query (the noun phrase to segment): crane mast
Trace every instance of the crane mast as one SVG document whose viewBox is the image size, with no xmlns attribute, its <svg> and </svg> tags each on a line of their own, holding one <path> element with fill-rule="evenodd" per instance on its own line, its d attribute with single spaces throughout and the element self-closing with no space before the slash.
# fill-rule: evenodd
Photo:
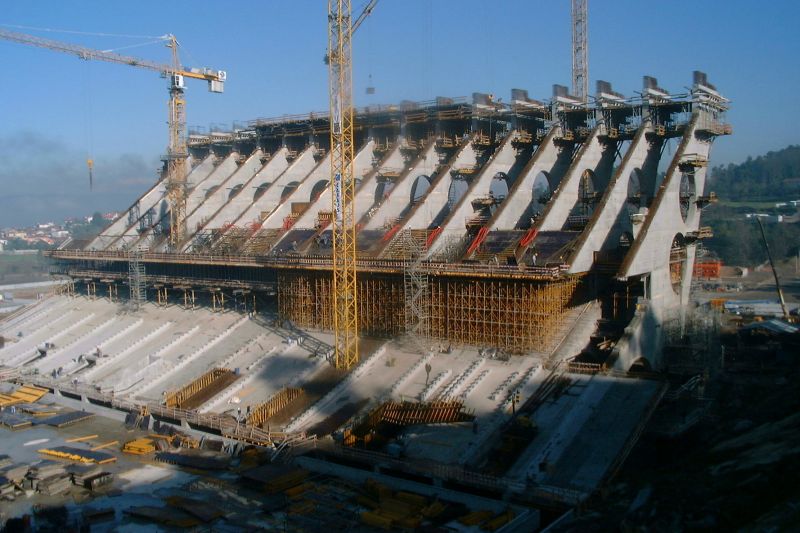
<svg viewBox="0 0 800 533">
<path fill-rule="evenodd" d="M 352 60 L 351 41 L 352 35 L 351 0 L 328 0 L 328 54 L 329 62 L 331 174 L 330 181 L 332 205 L 333 267 L 333 294 L 335 346 L 333 362 L 338 369 L 349 369 L 359 361 L 358 342 L 358 306 L 356 276 L 356 226 L 354 205 L 355 181 L 353 166 L 354 154 L 354 112 L 352 102 Z"/>
<path fill-rule="evenodd" d="M 185 237 L 186 231 L 186 164 L 188 157 L 188 150 L 184 133 L 186 129 L 186 120 L 183 76 L 177 73 L 170 76 L 168 114 L 169 141 L 167 154 L 164 158 L 166 174 L 166 186 L 170 207 L 170 229 L 169 238 L 171 249 L 178 250 Z M 170 39 L 167 45 L 172 50 L 172 65 L 176 72 L 180 72 L 180 62 L 178 52 L 178 43 L 174 36 L 170 35 Z"/>
<path fill-rule="evenodd" d="M 85 60 L 96 60 L 120 64 L 158 72 L 169 81 L 168 123 L 169 129 L 168 150 L 164 157 L 166 176 L 166 186 L 170 210 L 170 244 L 173 249 L 177 248 L 185 238 L 186 224 L 186 162 L 188 158 L 188 151 L 185 137 L 186 119 L 185 78 L 207 80 L 210 92 L 222 93 L 227 76 L 225 71 L 208 69 L 192 69 L 181 66 L 178 53 L 179 43 L 174 35 L 163 36 L 167 46 L 171 48 L 172 64 L 165 64 L 107 51 L 96 50 L 78 45 L 38 37 L 22 33 L 0 29 L 0 39 L 74 55 Z M 92 160 L 88 160 L 91 180 Z"/>
<path fill-rule="evenodd" d="M 589 94 L 588 87 L 588 0 L 572 0 L 571 16 L 572 24 L 572 91 L 575 96 L 586 102 Z"/>
</svg>

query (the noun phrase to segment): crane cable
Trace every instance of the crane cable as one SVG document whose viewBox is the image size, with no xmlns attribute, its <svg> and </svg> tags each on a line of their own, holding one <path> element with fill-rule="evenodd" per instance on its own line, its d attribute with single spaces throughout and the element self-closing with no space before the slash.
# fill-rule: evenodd
<svg viewBox="0 0 800 533">
<path fill-rule="evenodd" d="M 137 35 L 90 32 L 58 29 L 37 27 L 21 25 L 8 24 L 0 23 L 0 26 L 10 28 L 20 29 L 45 32 L 69 34 L 106 37 L 117 37 L 143 39 L 163 39 L 167 36 Z"/>
<path fill-rule="evenodd" d="M 92 120 L 93 116 L 92 109 L 91 80 L 90 62 L 85 62 L 85 66 L 83 79 L 84 83 L 84 132 L 87 155 L 86 163 L 88 171 L 89 181 L 89 190 L 93 191 L 93 172 L 94 162 L 92 157 L 93 147 L 93 133 Z"/>
</svg>

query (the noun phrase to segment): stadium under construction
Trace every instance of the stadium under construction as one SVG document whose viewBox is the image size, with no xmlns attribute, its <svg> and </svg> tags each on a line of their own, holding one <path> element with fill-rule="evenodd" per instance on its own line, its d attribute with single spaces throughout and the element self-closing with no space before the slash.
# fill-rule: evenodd
<svg viewBox="0 0 800 533">
<path fill-rule="evenodd" d="M 185 236 L 171 239 L 169 189 L 162 178 L 104 231 L 88 242 L 71 241 L 50 252 L 54 273 L 66 279 L 58 294 L 0 324 L 6 343 L 0 350 L 0 364 L 32 373 L 20 378 L 59 395 L 106 408 L 147 412 L 159 419 L 295 455 L 302 467 L 338 476 L 375 474 L 494 497 L 575 504 L 600 487 L 621 465 L 668 386 L 653 373 L 660 368 L 667 329 L 685 319 L 697 244 L 711 232 L 700 224 L 701 209 L 716 198 L 705 190 L 707 164 L 715 137 L 732 133 L 724 117 L 729 103 L 701 72 L 695 72 L 690 91 L 674 95 L 648 75 L 636 97 L 626 97 L 601 80 L 590 104 L 557 85 L 546 102 L 515 88 L 507 102 L 484 93 L 356 110 L 354 171 L 360 361 L 348 371 L 333 367 L 332 219 L 330 122 L 326 112 L 257 120 L 234 132 L 189 135 Z"/>
</svg>

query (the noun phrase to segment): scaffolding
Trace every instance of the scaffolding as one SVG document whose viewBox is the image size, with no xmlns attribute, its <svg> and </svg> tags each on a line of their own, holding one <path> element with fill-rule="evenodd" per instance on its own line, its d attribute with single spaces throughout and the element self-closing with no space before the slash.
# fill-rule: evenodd
<svg viewBox="0 0 800 533">
<path fill-rule="evenodd" d="M 442 342 L 499 348 L 509 353 L 525 353 L 531 351 L 546 351 L 551 347 L 566 316 L 566 312 L 577 288 L 577 279 L 571 278 L 563 281 L 542 283 L 518 281 L 439 279 L 433 281 L 430 286 L 430 335 Z"/>
<path fill-rule="evenodd" d="M 128 264 L 129 298 L 129 303 L 135 310 L 146 301 L 145 267 L 141 260 L 141 249 L 136 248 L 130 255 Z"/>
<path fill-rule="evenodd" d="M 397 336 L 407 332 L 409 295 L 422 285 L 424 297 L 414 303 L 422 307 L 421 330 L 425 337 L 437 342 L 495 348 L 516 354 L 548 350 L 557 338 L 580 280 L 573 277 L 558 281 L 468 279 L 427 274 L 428 280 L 420 282 L 406 294 L 405 276 L 386 276 L 364 273 L 359 279 L 359 327 L 364 334 L 381 337 Z M 288 271 L 278 275 L 278 311 L 280 317 L 300 327 L 327 330 L 332 329 L 331 296 L 331 279 L 323 273 Z"/>
<path fill-rule="evenodd" d="M 430 350 L 429 333 L 429 310 L 430 300 L 429 279 L 427 269 L 422 268 L 422 264 L 425 258 L 426 250 L 425 241 L 417 238 L 410 232 L 404 231 L 398 236 L 405 253 L 403 270 L 405 314 L 405 333 L 423 354 Z"/>
</svg>

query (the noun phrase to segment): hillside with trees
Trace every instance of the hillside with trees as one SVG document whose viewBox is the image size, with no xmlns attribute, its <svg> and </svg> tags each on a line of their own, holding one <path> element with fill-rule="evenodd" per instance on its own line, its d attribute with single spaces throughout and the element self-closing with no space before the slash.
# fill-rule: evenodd
<svg viewBox="0 0 800 533">
<path fill-rule="evenodd" d="M 737 165 L 731 164 L 712 168 L 709 174 L 708 186 L 724 199 L 734 201 L 751 201 L 784 200 L 789 196 L 800 195 L 800 145 L 791 145 L 781 150 L 773 151 L 755 158 L 748 157 L 746 161 Z"/>
<path fill-rule="evenodd" d="M 706 191 L 715 191 L 720 201 L 704 210 L 701 224 L 711 226 L 715 236 L 704 243 L 705 247 L 715 253 L 727 264 L 749 266 L 760 264 L 767 259 L 756 222 L 752 219 L 745 218 L 745 214 L 756 212 L 784 216 L 786 221 L 779 223 L 765 223 L 765 232 L 775 259 L 782 259 L 797 255 L 800 244 L 800 225 L 797 208 L 788 206 L 779 208 L 774 204 L 800 198 L 800 145 L 793 145 L 755 158 L 750 157 L 742 164 L 713 167 L 710 171 Z"/>
</svg>

